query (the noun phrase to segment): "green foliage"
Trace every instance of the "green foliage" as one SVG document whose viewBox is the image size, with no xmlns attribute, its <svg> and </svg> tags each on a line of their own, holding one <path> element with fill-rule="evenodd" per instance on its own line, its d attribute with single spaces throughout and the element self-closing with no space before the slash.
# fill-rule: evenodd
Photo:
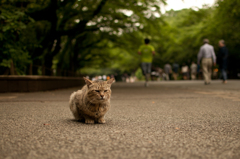
<svg viewBox="0 0 240 159">
<path fill-rule="evenodd" d="M 7 67 L 5 68 L 10 68 L 11 66 L 11 61 L 13 60 L 9 59 L 10 60 L 3 59 L 1 63 L 0 62 L 0 66 Z"/>
<path fill-rule="evenodd" d="M 181 64 L 184 63 L 191 63 L 191 61 L 196 61 L 197 54 L 199 49 L 202 44 L 202 40 L 204 37 L 203 30 L 205 29 L 207 20 L 212 13 L 212 8 L 204 8 L 197 11 L 190 9 L 185 9 L 178 11 L 174 11 L 172 10 L 167 12 L 163 17 L 166 23 L 162 27 L 162 31 L 161 35 L 158 35 L 162 38 L 158 40 L 160 45 L 157 49 L 160 55 L 158 53 L 155 59 L 154 64 L 163 67 L 164 64 L 168 62 L 172 63 L 175 61 Z"/>
<path fill-rule="evenodd" d="M 81 70 L 82 73 L 86 73 L 87 68 L 95 68 L 93 70 L 99 69 L 106 70 L 101 68 L 108 68 L 113 71 L 132 73 L 138 66 L 139 62 L 136 49 L 142 42 L 145 35 L 150 35 L 149 28 L 153 28 L 154 22 L 158 19 L 156 15 L 160 14 L 159 9 L 159 5 L 166 2 L 164 0 L 134 1 L 119 0 L 113 1 L 97 0 L 99 1 L 83 1 L 65 2 L 64 7 L 60 7 L 58 11 L 59 20 L 58 21 L 58 30 L 59 34 L 66 35 L 68 36 L 62 36 L 62 50 L 54 57 L 59 59 L 58 68 L 70 70 Z M 75 31 L 73 36 L 72 33 L 73 29 Z M 100 6 L 102 10 L 98 10 Z M 72 13 L 68 11 L 72 9 Z M 95 16 L 92 15 L 98 12 Z M 104 5 L 100 5 L 104 3 Z"/>
<path fill-rule="evenodd" d="M 26 16 L 24 12 L 22 12 L 16 8 L 9 5 L 8 5 L 1 7 L 0 23 L 1 21 L 0 34 L 0 44 L 1 42 L 2 46 L 0 49 L 1 54 L 0 55 L 0 59 L 1 73 L 4 73 L 5 69 L 11 67 L 11 63 L 13 60 L 13 63 L 16 69 L 15 70 L 17 74 L 24 74 L 24 69 L 26 69 L 26 64 L 30 63 L 31 61 L 29 57 L 28 51 L 26 48 L 26 44 L 22 39 L 23 37 L 22 32 L 27 28 L 27 24 L 33 20 L 27 16 Z"/>
<path fill-rule="evenodd" d="M 144 74 L 143 76 L 142 71 L 140 67 L 139 67 L 135 73 L 135 77 L 136 76 L 138 80 L 144 80 Z"/>
<path fill-rule="evenodd" d="M 218 0 L 213 7 L 205 6 L 200 9 L 185 9 L 178 11 L 169 11 L 162 16 L 160 12 L 160 6 L 167 2 L 164 0 L 117 0 L 113 1 L 107 0 L 91 0 L 85 1 L 81 0 L 58 0 L 54 1 L 50 0 L 27 1 L 18 0 L 20 1 L 2 1 L 0 20 L 1 24 L 0 29 L 0 40 L 3 47 L 0 48 L 0 64 L 1 70 L 11 67 L 11 61 L 13 61 L 15 67 L 19 74 L 23 74 L 27 72 L 26 67 L 31 62 L 35 65 L 44 66 L 49 69 L 62 70 L 55 73 L 62 76 L 63 72 L 73 72 L 70 74 L 64 74 L 69 76 L 78 73 L 94 75 L 100 74 L 125 73 L 130 74 L 138 70 L 139 75 L 140 60 L 137 51 L 139 47 L 143 42 L 143 39 L 147 37 L 151 39 L 151 45 L 153 45 L 156 51 L 156 55 L 153 62 L 153 67 L 161 67 L 168 62 L 172 63 L 175 61 L 180 64 L 185 63 L 189 64 L 194 60 L 196 63 L 197 54 L 204 38 L 208 38 L 217 53 L 218 47 L 218 40 L 225 39 L 230 53 L 229 59 L 233 61 L 230 65 L 233 75 L 240 71 L 240 64 L 234 65 L 240 58 L 239 52 L 240 36 L 240 10 L 239 12 L 240 2 L 237 0 Z M 35 72 L 39 72 L 39 67 Z M 51 71 L 45 74 L 51 74 Z"/>
<path fill-rule="evenodd" d="M 215 6 L 211 7 L 206 6 L 201 9 L 196 10 L 190 9 L 185 9 L 178 11 L 169 11 L 162 17 L 166 23 L 162 26 L 162 34 L 158 34 L 161 38 L 157 39 L 156 37 L 154 40 L 158 41 L 160 45 L 157 49 L 158 53 L 154 61 L 154 65 L 163 67 L 164 64 L 168 62 L 173 63 L 174 60 L 180 64 L 185 63 L 189 65 L 192 61 L 196 61 L 198 52 L 204 38 L 208 38 L 210 40 L 210 44 L 214 46 L 216 54 L 218 54 L 218 41 L 223 38 L 226 42 L 229 52 L 229 61 L 231 61 L 229 64 L 230 77 L 236 78 L 237 73 L 240 72 L 239 68 L 240 68 L 239 62 L 240 58 L 239 50 L 240 36 L 240 23 L 239 19 L 240 11 L 235 8 L 240 7 L 239 1 L 235 0 L 219 0 Z"/>
</svg>

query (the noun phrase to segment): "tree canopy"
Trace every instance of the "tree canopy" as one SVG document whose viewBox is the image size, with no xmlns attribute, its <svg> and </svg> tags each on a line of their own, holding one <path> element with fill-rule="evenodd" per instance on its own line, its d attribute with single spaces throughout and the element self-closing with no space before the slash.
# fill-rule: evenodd
<svg viewBox="0 0 240 159">
<path fill-rule="evenodd" d="M 167 3 L 165 0 L 119 0 L 112 1 L 106 0 L 33 0 L 2 0 L 0 11 L 0 39 L 1 47 L 0 62 L 1 74 L 32 74 L 74 76 L 77 74 L 90 74 L 130 73 L 138 69 L 140 62 L 137 52 L 139 46 L 143 43 L 143 39 L 147 37 L 151 39 L 151 43 L 155 48 L 157 52 L 153 62 L 154 66 L 162 67 L 167 62 L 189 63 L 196 60 L 197 54 L 202 43 L 203 38 L 208 38 L 213 46 L 214 45 L 216 53 L 218 49 L 218 40 L 223 39 L 225 40 L 230 53 L 229 59 L 231 62 L 229 66 L 229 70 L 234 78 L 240 69 L 238 62 L 240 58 L 239 51 L 239 20 L 240 12 L 238 8 L 240 4 L 237 0 L 218 0 L 214 6 L 205 6 L 200 9 L 185 9 L 178 11 L 169 11 L 162 15 L 159 8 Z"/>
</svg>

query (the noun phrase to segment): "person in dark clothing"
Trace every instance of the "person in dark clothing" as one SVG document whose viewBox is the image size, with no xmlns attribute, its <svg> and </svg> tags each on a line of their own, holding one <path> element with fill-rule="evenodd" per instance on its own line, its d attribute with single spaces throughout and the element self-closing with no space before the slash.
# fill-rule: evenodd
<svg viewBox="0 0 240 159">
<path fill-rule="evenodd" d="M 228 54 L 228 50 L 226 46 L 225 47 L 225 42 L 224 40 L 220 40 L 219 43 L 219 48 L 220 46 L 218 60 L 219 62 L 219 66 L 221 71 L 221 75 L 223 79 L 223 83 L 226 84 L 227 82 L 227 64 Z"/>
<path fill-rule="evenodd" d="M 172 66 L 173 75 L 172 73 L 174 80 L 177 80 L 178 76 L 179 68 L 179 63 L 178 65 L 175 61 L 173 65 Z"/>
</svg>

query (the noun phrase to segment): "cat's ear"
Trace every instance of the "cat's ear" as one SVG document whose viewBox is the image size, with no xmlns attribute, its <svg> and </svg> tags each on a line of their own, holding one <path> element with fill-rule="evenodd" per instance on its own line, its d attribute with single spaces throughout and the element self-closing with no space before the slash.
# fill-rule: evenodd
<svg viewBox="0 0 240 159">
<path fill-rule="evenodd" d="M 92 84 L 92 81 L 84 77 L 82 78 L 86 81 L 85 82 L 88 86 Z"/>
<path fill-rule="evenodd" d="M 107 83 L 108 84 L 112 84 L 115 80 L 116 79 L 112 78 L 108 80 Z"/>
</svg>

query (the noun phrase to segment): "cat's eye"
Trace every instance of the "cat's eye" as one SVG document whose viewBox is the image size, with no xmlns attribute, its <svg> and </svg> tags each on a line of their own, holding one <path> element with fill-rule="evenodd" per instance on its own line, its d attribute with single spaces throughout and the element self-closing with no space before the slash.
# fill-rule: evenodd
<svg viewBox="0 0 240 159">
<path fill-rule="evenodd" d="M 107 90 L 104 90 L 104 92 L 107 92 Z"/>
<path fill-rule="evenodd" d="M 99 90 L 95 90 L 97 92 L 101 92 Z"/>
</svg>

